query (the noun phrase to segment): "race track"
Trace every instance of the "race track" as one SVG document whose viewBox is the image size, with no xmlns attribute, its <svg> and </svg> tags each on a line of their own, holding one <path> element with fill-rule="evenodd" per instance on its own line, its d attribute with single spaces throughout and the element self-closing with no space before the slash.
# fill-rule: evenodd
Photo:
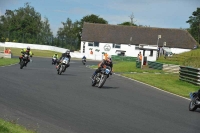
<svg viewBox="0 0 200 133">
<path fill-rule="evenodd" d="M 13 120 L 17 123 L 23 125 L 29 129 L 35 130 L 39 133 L 196 133 L 200 131 L 199 119 L 200 115 L 200 108 L 195 112 L 188 111 L 189 100 L 169 94 L 151 87 L 113 74 L 106 82 L 103 88 L 92 87 L 90 77 L 94 71 L 81 64 L 81 60 L 72 60 L 71 65 L 64 74 L 58 76 L 56 71 L 55 66 L 51 65 L 51 59 L 43 58 L 33 58 L 33 62 L 28 64 L 28 66 L 22 69 L 19 69 L 19 64 L 5 67 L 0 67 L 0 118 L 8 120 Z M 95 65 L 99 62 L 91 61 L 87 61 L 87 65 Z"/>
</svg>

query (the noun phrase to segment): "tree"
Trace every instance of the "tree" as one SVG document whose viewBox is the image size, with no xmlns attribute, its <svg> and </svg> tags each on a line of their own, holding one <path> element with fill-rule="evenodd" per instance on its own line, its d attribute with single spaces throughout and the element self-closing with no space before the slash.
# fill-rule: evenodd
<svg viewBox="0 0 200 133">
<path fill-rule="evenodd" d="M 188 21 L 185 22 L 188 23 L 190 24 L 190 29 L 188 30 L 189 32 L 199 44 L 200 42 L 200 8 L 196 8 L 198 9 L 191 14 L 194 16 L 190 16 Z"/>
<path fill-rule="evenodd" d="M 84 16 L 81 20 L 81 24 L 85 23 L 83 22 L 95 23 L 108 24 L 108 22 L 102 18 L 99 17 L 99 16 L 92 14 L 90 15 Z"/>
<path fill-rule="evenodd" d="M 37 36 L 37 42 L 40 42 L 42 44 L 48 45 L 52 44 L 53 34 L 51 31 L 49 22 L 48 17 L 47 19 L 45 16 L 44 21 L 42 21 L 41 29 L 39 34 Z"/>
<path fill-rule="evenodd" d="M 64 27 L 59 28 L 59 29 L 57 33 L 59 43 L 61 47 L 65 47 L 73 50 L 77 49 L 77 45 L 78 45 L 76 41 L 79 35 L 80 23 L 79 21 L 74 22 L 73 23 L 71 19 L 67 18 L 66 22 L 62 22 L 62 26 Z"/>
<path fill-rule="evenodd" d="M 25 3 L 24 6 L 25 7 L 21 7 L 18 9 L 13 11 L 11 10 L 6 10 L 6 11 L 5 15 L 0 16 L 0 35 L 2 35 L 1 40 L 2 41 L 7 41 L 5 40 L 12 42 L 32 43 L 45 44 L 45 42 L 49 44 L 50 44 L 52 36 L 52 34 L 50 30 L 50 27 L 49 22 L 47 18 L 44 19 L 44 23 L 41 19 L 41 17 L 40 13 L 36 12 L 34 8 L 29 5 L 29 3 Z"/>
<path fill-rule="evenodd" d="M 121 25 L 132 26 L 138 26 L 135 24 L 131 24 L 131 22 L 124 22 L 120 24 L 117 25 Z"/>
</svg>

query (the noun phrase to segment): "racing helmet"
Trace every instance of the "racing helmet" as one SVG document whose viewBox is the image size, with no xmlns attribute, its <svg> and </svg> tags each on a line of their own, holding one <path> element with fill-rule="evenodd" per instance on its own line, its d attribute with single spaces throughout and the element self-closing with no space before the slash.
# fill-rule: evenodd
<svg viewBox="0 0 200 133">
<path fill-rule="evenodd" d="M 28 45 L 27 50 L 30 50 L 30 47 Z"/>
<path fill-rule="evenodd" d="M 70 53 L 69 49 L 68 51 L 67 49 L 66 54 L 69 55 Z"/>
<path fill-rule="evenodd" d="M 111 62 L 110 58 L 108 58 L 104 61 L 106 61 L 106 63 L 110 64 Z"/>
</svg>

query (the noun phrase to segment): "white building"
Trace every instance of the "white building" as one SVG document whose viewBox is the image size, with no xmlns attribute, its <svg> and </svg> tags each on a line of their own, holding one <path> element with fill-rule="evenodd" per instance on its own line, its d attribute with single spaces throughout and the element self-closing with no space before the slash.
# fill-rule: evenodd
<svg viewBox="0 0 200 133">
<path fill-rule="evenodd" d="M 143 56 L 147 57 L 147 61 L 156 61 L 158 47 L 162 48 L 164 45 L 170 48 L 173 53 L 177 54 L 188 51 L 194 48 L 194 46 L 197 46 L 198 44 L 192 36 L 185 30 L 177 29 L 155 28 L 146 27 L 126 26 L 116 25 L 100 24 L 88 23 L 84 23 L 83 27 L 81 43 L 81 47 L 80 50 L 82 54 L 84 54 L 90 58 L 97 59 L 102 59 L 102 53 L 108 53 L 108 55 L 116 55 L 120 54 L 126 56 L 136 57 L 141 50 Z M 90 53 L 92 49 L 93 54 Z"/>
</svg>

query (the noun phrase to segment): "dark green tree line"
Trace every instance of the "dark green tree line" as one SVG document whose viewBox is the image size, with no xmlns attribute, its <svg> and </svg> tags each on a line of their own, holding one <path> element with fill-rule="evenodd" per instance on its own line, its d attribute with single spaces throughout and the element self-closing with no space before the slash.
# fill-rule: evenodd
<svg viewBox="0 0 200 133">
<path fill-rule="evenodd" d="M 198 9 L 191 14 L 194 16 L 190 16 L 188 21 L 185 22 L 188 23 L 190 24 L 190 28 L 188 30 L 190 33 L 199 44 L 200 42 L 200 8 L 196 8 Z"/>
<path fill-rule="evenodd" d="M 80 48 L 81 38 L 81 36 L 83 25 L 84 22 L 95 23 L 107 24 L 108 22 L 102 18 L 96 15 L 92 14 L 91 15 L 87 15 L 85 16 L 79 21 L 71 22 L 73 21 L 69 18 L 67 18 L 66 22 L 62 22 L 62 27 L 58 29 L 57 36 L 57 41 L 56 46 L 58 46 L 68 48 L 74 50 L 76 50 Z"/>
<path fill-rule="evenodd" d="M 45 19 L 44 23 L 41 19 L 41 17 L 40 13 L 36 12 L 34 8 L 29 5 L 29 3 L 25 3 L 24 7 L 22 7 L 18 9 L 13 11 L 11 10 L 6 10 L 6 11 L 5 15 L 0 16 L 0 32 L 1 38 L 0 36 L 0 41 L 4 42 L 6 41 L 13 42 L 26 43 L 30 43 L 45 44 L 45 42 L 49 44 L 50 44 L 50 38 L 52 37 L 52 33 L 50 30 L 50 26 L 48 20 L 49 19 Z"/>
</svg>

